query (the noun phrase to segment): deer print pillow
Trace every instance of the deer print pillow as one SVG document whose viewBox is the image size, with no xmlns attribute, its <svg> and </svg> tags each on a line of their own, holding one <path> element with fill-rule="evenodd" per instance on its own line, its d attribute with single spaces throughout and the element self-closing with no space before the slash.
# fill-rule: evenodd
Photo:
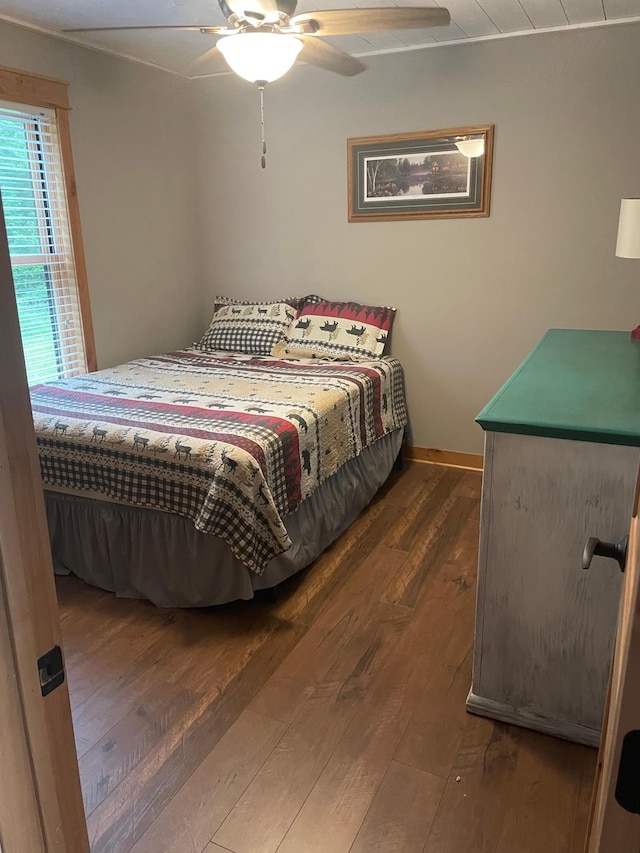
<svg viewBox="0 0 640 853">
<path fill-rule="evenodd" d="M 269 355 L 274 345 L 283 338 L 290 325 L 297 317 L 297 309 L 284 302 L 274 303 L 233 303 L 217 305 L 210 326 L 196 347 L 199 349 L 238 352 L 251 355 Z"/>
<path fill-rule="evenodd" d="M 328 358 L 335 360 L 366 360 L 382 356 L 395 314 L 395 308 L 370 306 L 352 302 L 332 302 L 325 300 L 318 303 L 306 305 L 289 327 L 286 338 L 275 345 L 271 354 L 277 357 Z"/>
</svg>

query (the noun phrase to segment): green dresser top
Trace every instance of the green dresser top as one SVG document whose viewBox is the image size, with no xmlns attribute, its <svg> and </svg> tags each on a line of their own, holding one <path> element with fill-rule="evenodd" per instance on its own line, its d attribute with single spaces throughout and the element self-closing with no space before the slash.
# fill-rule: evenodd
<svg viewBox="0 0 640 853">
<path fill-rule="evenodd" d="M 553 329 L 549 331 L 512 376 L 475 419 L 484 430 L 556 437 L 612 444 L 640 446 L 640 341 L 633 341 L 628 332 Z"/>
</svg>

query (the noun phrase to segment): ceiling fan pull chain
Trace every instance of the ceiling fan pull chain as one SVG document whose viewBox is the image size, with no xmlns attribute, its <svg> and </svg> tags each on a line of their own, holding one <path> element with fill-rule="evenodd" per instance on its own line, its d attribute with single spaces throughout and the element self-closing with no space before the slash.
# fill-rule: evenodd
<svg viewBox="0 0 640 853">
<path fill-rule="evenodd" d="M 262 148 L 261 165 L 264 170 L 266 167 L 266 156 L 267 150 L 265 136 L 264 109 L 264 96 L 265 84 L 259 81 L 258 86 L 260 94 L 260 109 L 261 131 Z"/>
</svg>

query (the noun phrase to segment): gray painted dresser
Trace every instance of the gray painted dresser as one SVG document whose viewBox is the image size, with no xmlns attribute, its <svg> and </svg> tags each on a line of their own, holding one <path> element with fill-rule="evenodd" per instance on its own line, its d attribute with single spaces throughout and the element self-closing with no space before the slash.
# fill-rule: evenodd
<svg viewBox="0 0 640 853">
<path fill-rule="evenodd" d="M 640 344 L 624 332 L 551 330 L 476 419 L 485 431 L 485 459 L 482 503 L 473 679 L 467 705 L 469 711 L 586 744 L 597 745 L 604 710 L 622 576 L 614 562 L 596 556 L 589 571 L 581 569 L 581 555 L 588 536 L 616 542 L 628 532 L 640 456 Z"/>
</svg>

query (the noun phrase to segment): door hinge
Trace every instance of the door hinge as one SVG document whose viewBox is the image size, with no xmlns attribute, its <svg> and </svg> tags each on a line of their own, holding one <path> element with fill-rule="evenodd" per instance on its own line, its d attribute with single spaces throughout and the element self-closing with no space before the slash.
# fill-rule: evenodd
<svg viewBox="0 0 640 853">
<path fill-rule="evenodd" d="M 56 646 L 37 660 L 41 692 L 43 697 L 47 696 L 64 682 L 65 674 L 61 646 Z"/>
</svg>

